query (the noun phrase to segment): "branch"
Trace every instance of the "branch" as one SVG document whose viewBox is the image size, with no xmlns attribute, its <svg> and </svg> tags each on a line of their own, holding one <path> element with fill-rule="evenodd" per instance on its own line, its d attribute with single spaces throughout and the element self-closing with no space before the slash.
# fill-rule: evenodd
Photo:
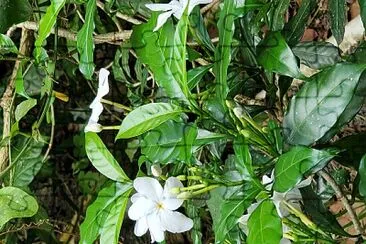
<svg viewBox="0 0 366 244">
<path fill-rule="evenodd" d="M 130 30 L 125 30 L 127 31 L 117 32 L 112 32 L 104 34 L 101 34 L 95 35 L 93 39 L 95 44 L 105 43 L 118 44 L 119 46 L 119 43 L 113 43 L 120 41 L 127 40 L 130 38 L 132 31 Z M 58 28 L 58 36 L 66 38 L 66 39 L 76 41 L 77 39 L 77 33 L 68 30 L 63 28 Z M 39 28 L 39 24 L 35 22 L 27 21 L 16 25 L 19 28 L 24 28 L 29 30 L 33 30 L 37 31 Z M 54 34 L 55 33 L 55 29 L 53 27 L 50 33 Z"/>
<path fill-rule="evenodd" d="M 345 207 L 354 225 L 356 230 L 358 233 L 356 234 L 362 234 L 365 232 L 364 231 L 359 220 L 348 200 L 344 195 L 342 191 L 334 180 L 329 174 L 322 170 L 321 169 L 318 173 L 321 177 L 325 179 L 335 192 L 338 199 L 341 200 L 342 203 Z"/>
</svg>

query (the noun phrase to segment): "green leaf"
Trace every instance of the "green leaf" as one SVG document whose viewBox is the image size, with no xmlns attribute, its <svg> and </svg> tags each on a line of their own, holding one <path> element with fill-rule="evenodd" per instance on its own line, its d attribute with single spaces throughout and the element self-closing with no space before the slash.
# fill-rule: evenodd
<svg viewBox="0 0 366 244">
<path fill-rule="evenodd" d="M 130 183 L 124 183 L 114 182 L 103 189 L 98 193 L 98 197 L 96 199 L 87 209 L 85 218 L 80 227 L 80 244 L 87 244 L 94 243 L 100 234 L 100 243 L 108 243 L 117 244 L 120 230 L 122 225 L 124 215 L 132 186 Z"/>
<path fill-rule="evenodd" d="M 32 8 L 28 0 L 1 0 L 0 3 L 0 33 L 5 33 L 8 29 L 10 27 L 15 24 L 17 24 L 26 21 L 31 17 L 32 13 Z"/>
<path fill-rule="evenodd" d="M 210 65 L 200 66 L 193 69 L 189 70 L 187 75 L 188 77 L 188 86 L 191 91 L 200 81 L 201 81 L 204 76 L 213 66 L 213 64 L 208 64 Z"/>
<path fill-rule="evenodd" d="M 193 220 L 193 227 L 191 231 L 191 236 L 193 243 L 194 244 L 202 244 L 202 229 L 200 213 L 200 208 L 196 206 L 195 205 L 193 201 L 186 201 L 186 212 L 187 216 Z"/>
<path fill-rule="evenodd" d="M 354 98 L 355 95 L 360 96 L 360 94 L 355 94 L 355 90 L 359 82 L 361 74 L 365 70 L 366 65 L 361 65 L 345 63 L 341 63 L 325 70 L 311 77 L 311 78 L 291 100 L 288 111 L 283 120 L 284 136 L 287 142 L 294 145 L 298 144 L 305 145 L 310 145 L 324 136 L 337 122 L 341 117 L 344 122 L 343 114 L 345 110 Z"/>
<path fill-rule="evenodd" d="M 288 152 L 281 155 L 278 159 L 275 165 L 275 170 L 274 172 L 275 178 L 273 187 L 275 191 L 280 192 L 285 192 L 293 188 L 296 184 L 300 182 L 304 175 L 315 171 L 321 169 L 324 165 L 336 155 L 332 154 L 326 151 L 317 150 L 300 146 L 291 148 Z"/>
<path fill-rule="evenodd" d="M 330 0 L 332 1 L 328 1 L 328 9 L 330 13 L 330 17 L 331 31 L 337 42 L 339 45 L 342 41 L 344 36 L 346 21 L 346 1 L 342 0 Z"/>
<path fill-rule="evenodd" d="M 366 133 L 364 132 L 342 138 L 331 144 L 331 147 L 334 147 L 340 150 L 340 152 L 337 156 L 337 162 L 338 162 L 348 167 L 359 168 L 360 161 L 363 155 L 366 154 L 366 146 L 365 148 L 364 143 L 366 140 Z"/>
<path fill-rule="evenodd" d="M 360 13 L 362 21 L 364 26 L 366 26 L 366 1 L 362 0 L 358 0 L 358 2 L 360 6 Z"/>
<path fill-rule="evenodd" d="M 44 145 L 44 143 L 35 141 L 34 139 L 23 139 L 19 143 L 12 147 L 11 154 L 12 160 L 15 164 L 11 172 L 12 176 L 11 178 L 13 186 L 23 187 L 29 185 L 37 174 L 43 165 L 43 161 L 42 152 Z"/>
<path fill-rule="evenodd" d="M 86 8 L 86 12 L 85 21 L 83 26 L 77 35 L 77 49 L 80 55 L 79 69 L 86 79 L 91 79 L 95 68 L 93 56 L 94 52 L 93 32 L 95 27 L 94 20 L 96 9 L 96 0 L 88 0 Z"/>
<path fill-rule="evenodd" d="M 152 103 L 141 106 L 129 113 L 123 121 L 121 125 L 120 129 L 115 139 L 124 139 L 138 136 L 145 132 L 155 128 L 161 124 L 173 118 L 177 117 L 184 112 L 182 108 L 171 104 L 165 103 Z"/>
<path fill-rule="evenodd" d="M 142 144 L 141 153 L 147 157 L 150 161 L 154 162 L 158 162 L 163 164 L 171 162 L 178 161 L 185 162 L 186 164 L 190 164 L 191 159 L 193 151 L 192 145 L 193 147 L 197 134 L 197 127 L 193 125 L 186 124 L 181 122 L 177 122 L 170 120 L 157 127 L 153 130 L 149 132 L 144 136 Z"/>
<path fill-rule="evenodd" d="M 301 42 L 292 48 L 293 53 L 300 59 L 300 61 L 309 67 L 315 69 L 322 69 L 326 67 L 331 66 L 337 63 L 341 60 L 339 53 L 339 49 L 331 43 L 325 42 Z"/>
<path fill-rule="evenodd" d="M 15 83 L 15 92 L 19 95 L 23 96 L 24 98 L 31 99 L 31 98 L 27 93 L 25 90 L 24 85 L 24 81 L 22 71 L 23 70 L 22 67 L 19 67 L 16 78 Z"/>
<path fill-rule="evenodd" d="M 336 218 L 324 205 L 322 200 L 313 190 L 310 185 L 305 187 L 299 188 L 302 196 L 304 211 L 310 216 L 312 221 L 324 231 L 333 233 L 342 236 L 350 236 L 338 222 Z"/>
<path fill-rule="evenodd" d="M 268 35 L 263 41 L 258 48 L 261 51 L 259 51 L 257 60 L 259 64 L 263 66 L 266 70 L 295 78 L 299 78 L 302 77 L 295 57 L 288 45 L 283 37 L 280 32 L 273 32 Z"/>
<path fill-rule="evenodd" d="M 228 69 L 231 59 L 231 48 L 235 26 L 234 24 L 235 16 L 235 0 L 225 0 L 224 3 L 223 9 L 221 10 L 219 20 L 217 25 L 219 32 L 219 42 L 215 52 L 215 56 L 214 71 L 216 78 L 216 96 L 223 105 L 225 104 L 225 100 L 229 90 L 227 82 L 227 77 Z"/>
<path fill-rule="evenodd" d="M 7 36 L 3 34 L 0 34 L 0 55 L 3 55 L 9 53 L 18 53 L 18 49 L 17 48 L 11 39 Z"/>
<path fill-rule="evenodd" d="M 106 147 L 103 142 L 96 133 L 91 132 L 87 132 L 85 135 L 85 147 L 87 155 L 89 159 L 95 168 L 101 173 L 107 177 L 113 180 L 118 181 L 125 182 L 130 180 L 120 166 L 117 161 Z"/>
<path fill-rule="evenodd" d="M 360 161 L 359 169 L 358 173 L 360 177 L 359 187 L 359 191 L 361 196 L 366 197 L 366 154 L 365 154 Z"/>
<path fill-rule="evenodd" d="M 162 28 L 157 31 L 153 32 L 153 30 L 156 26 L 157 14 L 153 14 L 149 21 L 145 24 L 134 26 L 132 35 L 130 40 L 137 55 L 143 63 L 147 64 L 153 73 L 158 85 L 165 91 L 169 98 L 189 104 L 186 96 L 185 89 L 182 85 L 182 81 L 177 79 L 182 76 L 180 68 L 178 72 L 172 72 L 178 70 L 175 59 L 177 58 L 181 63 L 185 65 L 185 60 L 182 60 L 182 56 L 177 56 L 178 54 L 182 55 L 182 48 L 177 49 L 174 42 L 175 32 L 174 26 L 171 21 L 168 21 Z"/>
<path fill-rule="evenodd" d="M 208 33 L 199 7 L 195 7 L 190 14 L 189 19 L 189 21 L 190 25 L 189 25 L 191 32 L 195 39 L 206 51 L 214 53 L 215 48 Z"/>
<path fill-rule="evenodd" d="M 10 187 L 5 187 L 0 189 L 0 213 L 1 211 L 0 220 L 0 229 L 10 220 L 14 218 L 30 217 L 36 214 L 38 210 L 38 205 L 36 199 L 22 190 L 18 188 L 9 186 Z"/>
<path fill-rule="evenodd" d="M 283 29 L 285 21 L 285 13 L 289 7 L 290 1 L 291 0 L 279 0 L 272 2 L 273 4 L 270 10 L 270 14 L 269 12 L 270 17 L 270 21 L 269 26 L 271 31 L 280 31 Z"/>
<path fill-rule="evenodd" d="M 51 31 L 57 20 L 57 16 L 60 11 L 64 6 L 66 2 L 66 0 L 51 0 L 51 4 L 47 9 L 46 14 L 41 18 L 39 27 L 38 36 L 35 42 L 35 57 L 38 62 L 39 62 L 41 58 L 42 52 L 41 48 L 42 48 L 44 42 L 51 32 Z"/>
<path fill-rule="evenodd" d="M 290 19 L 290 20 L 285 26 L 282 32 L 287 42 L 290 46 L 292 46 L 298 43 L 303 35 L 309 19 L 309 17 L 312 11 L 316 6 L 318 1 L 314 0 L 302 0 L 301 5 L 296 15 Z"/>
<path fill-rule="evenodd" d="M 248 229 L 249 231 L 247 241 L 248 244 L 255 244 L 259 243 L 264 244 L 268 244 L 272 243 L 274 244 L 278 244 L 282 238 L 282 226 L 281 219 L 278 215 L 275 206 L 272 202 L 273 201 L 265 200 L 253 211 L 248 220 Z"/>
<path fill-rule="evenodd" d="M 22 102 L 16 107 L 15 112 L 15 117 L 16 121 L 20 121 L 20 119 L 24 117 L 29 111 L 30 110 L 37 104 L 37 100 L 32 98 L 27 100 L 26 100 Z"/>
<path fill-rule="evenodd" d="M 252 158 L 249 149 L 249 145 L 247 141 L 246 141 L 244 137 L 238 137 L 234 142 L 234 148 L 235 156 L 237 157 L 237 161 L 236 168 L 242 175 L 245 175 L 247 171 L 249 173 L 251 177 L 255 177 L 254 171 L 252 163 Z"/>
</svg>

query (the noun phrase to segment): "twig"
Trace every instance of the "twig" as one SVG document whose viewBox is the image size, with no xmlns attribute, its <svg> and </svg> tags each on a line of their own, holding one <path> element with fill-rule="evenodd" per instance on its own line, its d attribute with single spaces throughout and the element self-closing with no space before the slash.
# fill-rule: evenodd
<svg viewBox="0 0 366 244">
<path fill-rule="evenodd" d="M 95 35 L 93 38 L 95 44 L 106 43 L 110 43 L 115 44 L 112 42 L 117 42 L 123 40 L 127 40 L 130 38 L 132 31 L 130 30 L 124 30 L 126 31 L 118 32 L 113 32 L 102 34 Z M 63 28 L 58 28 L 58 36 L 66 38 L 66 39 L 76 41 L 77 39 L 77 33 L 68 30 Z M 38 30 L 39 26 L 39 24 L 35 22 L 28 21 L 15 25 L 19 28 L 24 28 L 30 30 Z M 54 28 L 52 28 L 51 33 L 54 34 L 55 32 Z"/>
<path fill-rule="evenodd" d="M 332 177 L 327 173 L 323 170 L 320 170 L 318 173 L 321 177 L 325 179 L 335 192 L 338 199 L 341 200 L 342 203 L 345 207 L 352 221 L 355 228 L 358 233 L 356 234 L 362 234 L 365 232 L 364 231 L 358 218 L 353 209 L 349 203 L 348 199 L 345 197 L 342 191 Z"/>
<path fill-rule="evenodd" d="M 125 15 L 119 12 L 117 12 L 116 15 L 117 17 L 133 24 L 137 24 L 136 25 L 143 23 L 142 22 L 138 20 L 127 15 Z M 102 1 L 97 0 L 97 6 L 102 9 L 104 9 L 104 3 L 100 2 Z"/>
<path fill-rule="evenodd" d="M 8 82 L 8 84 L 1 100 L 0 105 L 3 109 L 3 133 L 2 138 L 4 139 L 10 135 L 11 127 L 11 122 L 12 102 L 14 91 L 15 84 L 17 77 L 18 72 L 22 65 L 22 61 L 18 59 L 15 63 L 12 74 Z M 24 28 L 22 30 L 22 34 L 20 42 L 19 52 L 19 56 L 26 56 L 30 52 L 29 48 L 31 44 L 30 40 L 33 33 Z M 3 146 L 0 150 L 0 173 L 7 167 L 9 155 L 9 151 L 7 146 Z"/>
<path fill-rule="evenodd" d="M 213 0 L 211 3 L 205 6 L 200 10 L 201 14 L 203 14 L 210 10 L 211 8 L 220 2 L 220 0 Z"/>
</svg>

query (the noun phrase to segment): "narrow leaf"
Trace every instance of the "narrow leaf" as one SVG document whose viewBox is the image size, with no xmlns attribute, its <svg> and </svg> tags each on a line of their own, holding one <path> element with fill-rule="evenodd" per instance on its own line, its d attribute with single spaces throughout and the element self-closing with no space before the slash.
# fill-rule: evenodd
<svg viewBox="0 0 366 244">
<path fill-rule="evenodd" d="M 212 64 L 208 64 L 210 65 L 200 66 L 195 68 L 188 71 L 188 86 L 190 90 L 194 88 L 202 79 L 204 76 L 213 66 Z"/>
<path fill-rule="evenodd" d="M 15 117 L 16 121 L 18 121 L 26 115 L 29 111 L 30 110 L 37 104 L 37 100 L 32 98 L 27 100 L 26 100 L 22 102 L 16 107 L 15 112 Z"/>
<path fill-rule="evenodd" d="M 273 5 L 270 12 L 270 30 L 273 31 L 279 31 L 283 29 L 285 21 L 285 14 L 287 9 L 289 8 L 290 0 L 278 0 L 273 2 L 272 1 Z"/>
<path fill-rule="evenodd" d="M 358 0 L 358 2 L 360 6 L 360 13 L 362 21 L 364 26 L 366 26 L 366 1 L 362 0 Z"/>
<path fill-rule="evenodd" d="M 346 1 L 344 0 L 331 0 L 329 1 L 328 2 L 328 7 L 330 14 L 330 21 L 332 33 L 336 40 L 339 45 L 342 41 L 344 36 L 346 21 Z"/>
<path fill-rule="evenodd" d="M 366 154 L 365 154 L 360 161 L 359 170 L 358 174 L 359 174 L 360 177 L 359 188 L 360 195 L 364 197 L 365 199 L 366 195 Z"/>
</svg>

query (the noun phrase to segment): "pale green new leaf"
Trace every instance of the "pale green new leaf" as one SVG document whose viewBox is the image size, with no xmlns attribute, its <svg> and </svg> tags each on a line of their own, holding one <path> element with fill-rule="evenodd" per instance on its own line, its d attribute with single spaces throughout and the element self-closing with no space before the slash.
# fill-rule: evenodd
<svg viewBox="0 0 366 244">
<path fill-rule="evenodd" d="M 35 56 L 36 60 L 40 60 L 42 54 L 42 50 L 41 49 L 45 40 L 49 35 L 50 34 L 52 29 L 55 24 L 56 23 L 58 14 L 65 4 L 67 0 L 51 0 L 51 4 L 47 9 L 46 14 L 41 18 L 39 27 L 38 36 L 35 42 Z"/>
<path fill-rule="evenodd" d="M 81 29 L 78 33 L 77 38 L 77 47 L 80 57 L 79 69 L 86 79 L 91 79 L 95 68 L 93 56 L 94 52 L 93 32 L 95 27 L 94 20 L 96 9 L 96 0 L 89 0 L 87 4 L 86 9 L 85 23 Z"/>
<path fill-rule="evenodd" d="M 293 188 L 296 184 L 300 182 L 304 174 L 307 174 L 311 171 L 315 171 L 324 167 L 327 162 L 332 159 L 336 155 L 329 152 L 309 148 L 300 146 L 296 146 L 298 147 L 293 147 L 290 151 L 281 155 L 275 165 L 275 170 L 274 172 L 275 178 L 273 187 L 275 191 L 280 192 L 285 192 Z"/>
<path fill-rule="evenodd" d="M 247 241 L 248 244 L 259 244 L 257 243 L 266 244 L 278 244 L 282 238 L 282 226 L 281 219 L 278 215 L 274 204 L 269 200 L 264 200 L 253 212 L 250 216 L 248 220 L 248 227 L 249 231 Z"/>
<path fill-rule="evenodd" d="M 87 132 L 85 135 L 85 147 L 87 155 L 89 159 L 93 165 L 100 173 L 113 180 L 118 181 L 125 182 L 130 180 L 125 173 L 103 142 L 96 133 L 91 132 Z"/>
<path fill-rule="evenodd" d="M 115 139 L 119 139 L 135 137 L 144 133 L 145 132 L 155 128 L 165 122 L 173 118 L 177 117 L 185 111 L 181 108 L 172 104 L 164 103 L 152 103 L 141 106 L 129 113 L 123 121 L 121 125 L 120 129 Z"/>
<path fill-rule="evenodd" d="M 108 186 L 104 188 L 98 193 L 98 197 L 96 199 L 88 208 L 86 212 L 86 216 L 80 227 L 80 239 L 79 244 L 87 244 L 94 243 L 100 234 L 101 243 L 106 243 L 117 244 L 120 230 L 122 224 L 127 202 L 132 188 L 132 184 L 128 183 L 113 182 Z"/>
<path fill-rule="evenodd" d="M 29 111 L 30 110 L 37 104 L 37 100 L 32 98 L 29 99 L 22 102 L 16 107 L 15 112 L 15 117 L 16 121 L 18 121 L 26 115 Z"/>
<path fill-rule="evenodd" d="M 38 205 L 36 199 L 22 190 L 18 188 L 9 186 L 10 187 L 5 187 L 0 189 L 0 229 L 10 220 L 14 218 L 30 217 L 36 214 L 38 210 Z"/>
</svg>

